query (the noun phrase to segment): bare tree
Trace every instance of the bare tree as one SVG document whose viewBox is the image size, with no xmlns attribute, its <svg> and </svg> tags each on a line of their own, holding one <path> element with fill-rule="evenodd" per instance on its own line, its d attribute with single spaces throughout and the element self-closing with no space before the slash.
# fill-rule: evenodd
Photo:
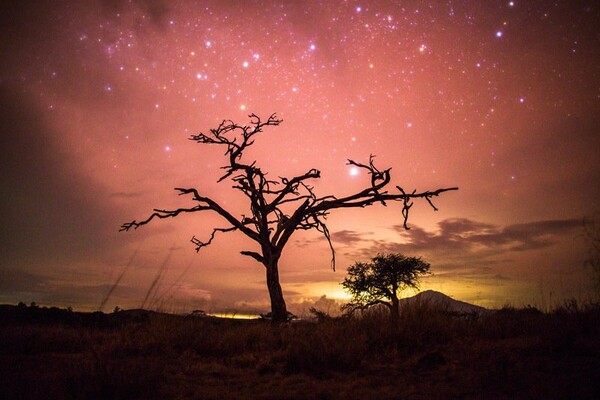
<svg viewBox="0 0 600 400">
<path fill-rule="evenodd" d="M 190 195 L 195 204 L 189 207 L 171 210 L 157 209 L 146 219 L 123 224 L 120 230 L 124 231 L 144 225 L 155 219 L 171 218 L 186 213 L 212 211 L 223 217 L 226 223 L 224 227 L 214 228 L 208 239 L 203 241 L 195 237 L 191 239 L 197 251 L 211 243 L 217 232 L 240 231 L 259 245 L 259 251 L 242 251 L 241 254 L 251 257 L 264 265 L 266 270 L 266 280 L 271 302 L 272 322 L 284 322 L 287 317 L 287 310 L 279 280 L 278 263 L 283 250 L 293 233 L 299 230 L 316 230 L 322 233 L 328 241 L 332 255 L 332 267 L 335 271 L 335 253 L 331 241 L 330 233 L 324 221 L 330 210 L 341 208 L 360 208 L 379 203 L 385 206 L 388 202 L 397 201 L 401 203 L 405 229 L 413 199 L 420 198 L 425 199 L 433 209 L 437 210 L 431 199 L 446 191 L 458 189 L 454 187 L 418 193 L 404 191 L 400 186 L 396 186 L 398 193 L 389 193 L 386 188 L 390 182 L 390 168 L 381 170 L 374 165 L 374 157 L 370 156 L 368 164 L 362 164 L 349 159 L 347 164 L 365 170 L 370 176 L 370 185 L 357 193 L 343 197 L 330 196 L 318 197 L 307 181 L 320 178 L 320 170 L 312 169 L 301 175 L 290 178 L 269 179 L 254 161 L 250 163 L 242 162 L 244 151 L 253 144 L 257 135 L 266 127 L 279 125 L 282 121 L 273 114 L 265 121 L 251 113 L 249 125 L 240 125 L 230 120 L 225 120 L 216 128 L 208 132 L 192 135 L 190 139 L 198 143 L 224 146 L 229 165 L 222 167 L 225 173 L 217 182 L 229 178 L 249 202 L 250 214 L 236 217 L 214 200 L 204 196 L 195 188 L 174 188 L 181 195 Z"/>
</svg>

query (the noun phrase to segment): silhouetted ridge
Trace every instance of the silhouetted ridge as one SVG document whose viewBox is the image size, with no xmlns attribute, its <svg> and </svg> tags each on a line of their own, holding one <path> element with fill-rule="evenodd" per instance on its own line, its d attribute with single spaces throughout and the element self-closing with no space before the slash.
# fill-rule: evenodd
<svg viewBox="0 0 600 400">
<path fill-rule="evenodd" d="M 421 302 L 426 303 L 443 308 L 448 311 L 462 313 L 481 313 L 487 311 L 486 308 L 461 301 L 453 299 L 450 297 L 440 292 L 432 290 L 426 290 L 412 297 L 403 299 L 402 302 L 409 304 L 417 302 Z"/>
</svg>

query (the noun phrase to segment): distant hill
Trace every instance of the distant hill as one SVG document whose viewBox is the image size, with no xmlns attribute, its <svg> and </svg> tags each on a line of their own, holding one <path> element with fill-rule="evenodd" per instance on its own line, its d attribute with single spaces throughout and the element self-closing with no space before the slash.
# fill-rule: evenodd
<svg viewBox="0 0 600 400">
<path fill-rule="evenodd" d="M 465 302 L 456 300 L 440 292 L 432 290 L 426 290 L 412 297 L 406 298 L 401 300 L 401 303 L 409 304 L 417 302 L 422 302 L 439 307 L 451 312 L 464 313 L 476 313 L 480 314 L 489 311 L 485 308 Z"/>
</svg>

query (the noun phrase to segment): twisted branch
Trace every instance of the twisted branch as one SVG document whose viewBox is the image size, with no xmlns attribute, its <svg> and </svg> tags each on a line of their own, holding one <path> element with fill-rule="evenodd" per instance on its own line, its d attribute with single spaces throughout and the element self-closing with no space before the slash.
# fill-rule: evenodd
<svg viewBox="0 0 600 400">
<path fill-rule="evenodd" d="M 201 241 L 194 236 L 192 237 L 191 241 L 196 247 L 195 249 L 198 253 L 202 247 L 205 247 L 211 244 L 217 232 L 228 232 L 237 230 L 237 227 L 230 227 L 228 228 L 214 228 L 210 236 L 208 241 L 204 242 Z"/>
</svg>

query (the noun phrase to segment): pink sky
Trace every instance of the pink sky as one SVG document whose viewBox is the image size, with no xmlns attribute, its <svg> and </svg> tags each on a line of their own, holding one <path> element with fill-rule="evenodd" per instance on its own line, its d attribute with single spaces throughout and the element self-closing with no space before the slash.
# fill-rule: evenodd
<svg viewBox="0 0 600 400">
<path fill-rule="evenodd" d="M 246 156 L 274 176 L 295 176 L 317 167 L 323 177 L 314 183 L 317 195 L 347 195 L 369 185 L 367 175 L 353 175 L 345 160 L 367 161 L 373 153 L 380 168 L 392 167 L 392 184 L 421 191 L 453 186 L 461 187 L 435 200 L 440 212 L 433 212 L 425 202 L 416 204 L 409 220 L 411 231 L 403 231 L 399 205 L 333 212 L 328 221 L 338 256 L 338 271 L 332 272 L 327 241 L 316 233 L 296 232 L 280 263 L 282 287 L 292 311 L 320 298 L 343 299 L 341 285 L 347 266 L 387 250 L 429 260 L 435 275 L 424 280 L 422 288 L 440 290 L 456 298 L 486 306 L 534 304 L 543 307 L 567 297 L 585 297 L 589 292 L 589 271 L 582 266 L 586 253 L 581 221 L 598 214 L 600 142 L 598 4 L 591 2 L 435 2 L 381 1 L 237 2 L 90 2 L 41 5 L 16 3 L 3 6 L 0 74 L 2 94 L 2 238 L 0 261 L 0 303 L 31 302 L 96 310 L 114 283 L 119 282 L 104 308 L 139 307 L 156 281 L 145 306 L 177 311 L 201 308 L 208 310 L 266 311 L 268 302 L 263 266 L 238 252 L 255 248 L 239 233 L 218 235 L 213 244 L 196 255 L 190 237 L 207 238 L 223 221 L 211 214 L 189 215 L 155 223 L 125 234 L 117 232 L 121 223 L 145 217 L 154 209 L 190 205 L 171 188 L 195 187 L 241 216 L 247 206 L 228 182 L 216 183 L 226 162 L 221 149 L 188 141 L 189 135 L 216 127 L 223 118 L 247 124 L 249 112 L 266 117 L 274 111 L 285 122 L 265 131 Z"/>
</svg>

